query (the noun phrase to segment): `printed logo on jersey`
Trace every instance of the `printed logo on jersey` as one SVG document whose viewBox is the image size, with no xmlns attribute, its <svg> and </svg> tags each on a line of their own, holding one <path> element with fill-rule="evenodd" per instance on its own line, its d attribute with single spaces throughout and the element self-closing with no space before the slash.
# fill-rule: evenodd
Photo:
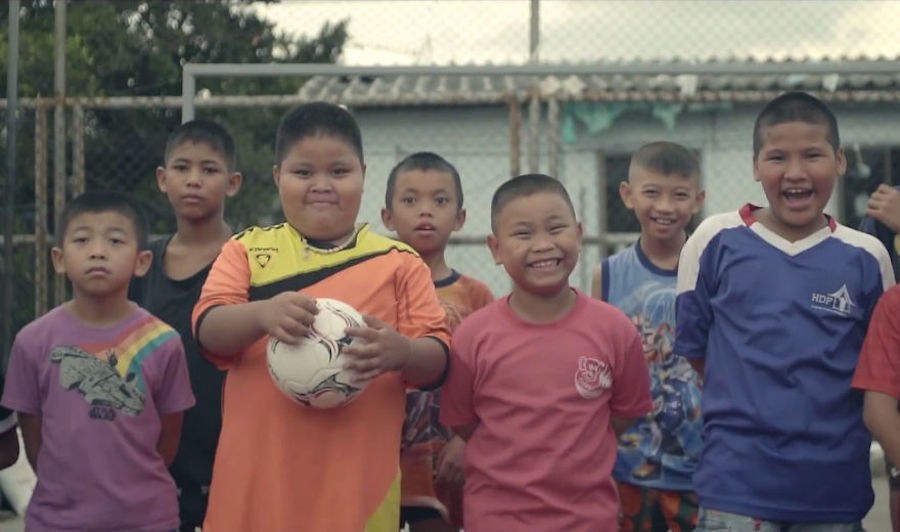
<svg viewBox="0 0 900 532">
<path fill-rule="evenodd" d="M 257 253 L 255 256 L 255 260 L 257 264 L 258 264 L 260 268 L 265 268 L 271 259 L 271 255 L 267 253 Z"/>
<path fill-rule="evenodd" d="M 811 308 L 828 311 L 845 317 L 849 316 L 852 308 L 857 305 L 852 300 L 845 283 L 837 291 L 830 293 L 820 293 L 814 292 L 811 297 Z"/>
<path fill-rule="evenodd" d="M 265 246 L 267 247 L 249 247 L 248 252 L 252 256 L 253 256 L 256 263 L 260 268 L 264 268 L 268 265 L 274 254 L 279 251 L 278 247 Z"/>
<path fill-rule="evenodd" d="M 575 374 L 575 388 L 582 397 L 586 399 L 590 399 L 598 397 L 606 390 L 612 386 L 611 370 L 608 364 L 595 358 L 586 356 L 581 356 L 578 360 L 578 367 Z"/>
</svg>

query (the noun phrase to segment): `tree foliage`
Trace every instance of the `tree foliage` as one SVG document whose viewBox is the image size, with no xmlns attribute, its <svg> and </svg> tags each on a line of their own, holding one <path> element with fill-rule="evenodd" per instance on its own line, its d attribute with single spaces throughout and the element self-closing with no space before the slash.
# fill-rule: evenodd
<svg viewBox="0 0 900 532">
<path fill-rule="evenodd" d="M 309 38 L 283 33 L 256 11 L 261 2 L 207 1 L 182 1 L 80 0 L 67 3 L 66 70 L 66 96 L 180 96 L 184 63 L 262 63 L 335 62 L 347 38 L 347 21 L 330 22 Z M 156 166 L 161 166 L 166 135 L 182 121 L 180 109 L 125 109 L 89 108 L 85 110 L 85 163 L 87 187 L 131 192 L 148 213 L 153 233 L 173 232 L 174 220 L 166 198 L 157 190 L 154 177 Z M 216 120 L 227 126 L 236 139 L 239 169 L 246 175 L 242 193 L 228 204 L 226 216 L 235 228 L 279 217 L 271 173 L 275 126 L 285 108 L 197 108 L 197 116 Z M 54 5 L 51 0 L 21 2 L 19 17 L 19 98 L 53 96 Z M 19 113 L 15 232 L 32 232 L 34 221 L 34 113 L 27 109 Z M 294 77 L 266 78 L 201 78 L 197 87 L 217 95 L 294 94 L 305 80 Z M 16 327 L 31 318 L 34 270 L 15 272 L 16 300 L 22 302 L 22 315 L 16 314 Z M 7 72 L 9 3 L 0 1 L 0 70 Z M 49 113 L 48 169 L 53 176 L 53 112 Z M 67 151 L 71 160 L 72 114 L 68 113 L 69 144 Z M 0 83 L 5 98 L 7 78 L 2 75 Z M 297 4 L 298 16 L 302 16 L 303 4 Z M 48 226 L 52 229 L 52 204 Z M 73 174 L 70 162 L 66 174 Z"/>
</svg>

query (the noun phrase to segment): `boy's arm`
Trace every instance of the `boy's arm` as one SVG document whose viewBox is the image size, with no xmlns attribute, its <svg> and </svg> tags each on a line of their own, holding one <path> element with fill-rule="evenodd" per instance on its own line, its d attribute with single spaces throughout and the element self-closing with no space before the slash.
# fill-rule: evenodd
<svg viewBox="0 0 900 532">
<path fill-rule="evenodd" d="M 22 435 L 27 459 L 33 470 L 37 472 L 37 467 L 38 457 L 41 446 L 41 429 L 42 417 L 39 415 L 25 413 L 20 411 L 18 414 L 19 423 L 22 431 Z"/>
<path fill-rule="evenodd" d="M 867 390 L 865 393 L 863 419 L 875 439 L 879 442 L 885 453 L 887 460 L 894 464 L 900 463 L 900 412 L 898 412 L 898 403 L 897 399 L 881 392 Z"/>
<path fill-rule="evenodd" d="M 468 442 L 477 427 L 479 423 L 477 421 L 467 425 L 452 427 L 451 429 L 454 435 L 458 436 L 464 441 Z"/>
<path fill-rule="evenodd" d="M 885 184 L 880 184 L 876 190 L 871 195 L 867 206 L 866 215 L 880 222 L 894 233 L 900 233 L 900 190 Z"/>
<path fill-rule="evenodd" d="M 220 356 L 234 356 L 267 333 L 287 343 L 294 344 L 298 343 L 308 331 L 317 311 L 315 300 L 301 293 L 292 291 L 279 294 L 269 299 L 232 305 L 221 305 L 210 308 L 197 318 L 197 340 L 204 349 Z"/>
<path fill-rule="evenodd" d="M 349 327 L 345 330 L 347 335 L 363 339 L 365 343 L 346 347 L 343 352 L 351 358 L 343 367 L 357 374 L 356 380 L 364 382 L 376 377 L 386 371 L 399 370 L 405 381 L 413 386 L 422 387 L 441 382 L 446 369 L 448 356 L 447 349 L 440 339 L 429 337 L 411 339 L 404 336 L 395 330 L 388 324 L 371 315 L 364 315 L 367 328 Z"/>
<path fill-rule="evenodd" d="M 0 469 L 8 467 L 14 464 L 18 459 L 20 450 L 16 428 L 11 428 L 0 435 Z"/>
<path fill-rule="evenodd" d="M 178 449 L 181 436 L 183 420 L 183 412 L 175 412 L 161 415 L 161 427 L 160 434 L 157 446 L 157 450 L 167 466 L 171 465 L 177 454 Z"/>
<path fill-rule="evenodd" d="M 603 267 L 602 263 L 596 266 L 593 273 L 592 277 L 591 290 L 591 295 L 596 299 L 603 300 L 603 285 L 602 281 L 603 271 Z"/>
<path fill-rule="evenodd" d="M 611 424 L 613 428 L 615 434 L 617 438 L 627 430 L 634 422 L 638 418 L 620 418 L 615 416 L 611 416 Z"/>
</svg>

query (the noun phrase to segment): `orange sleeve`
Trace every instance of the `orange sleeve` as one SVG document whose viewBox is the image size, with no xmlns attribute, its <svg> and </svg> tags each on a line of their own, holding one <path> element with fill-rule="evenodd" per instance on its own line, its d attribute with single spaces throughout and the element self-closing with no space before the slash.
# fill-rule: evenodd
<svg viewBox="0 0 900 532">
<path fill-rule="evenodd" d="M 217 306 L 247 303 L 249 301 L 250 269 L 245 246 L 239 240 L 229 240 L 224 245 L 219 255 L 213 264 L 202 289 L 201 294 L 192 312 L 192 328 L 199 344 L 198 328 L 200 324 L 208 311 Z M 201 353 L 220 369 L 229 369 L 234 363 L 236 356 L 222 357 L 208 351 L 200 345 Z"/>
<path fill-rule="evenodd" d="M 397 290 L 399 306 L 398 311 L 398 332 L 411 338 L 433 337 L 444 344 L 445 350 L 449 345 L 450 333 L 445 320 L 445 312 L 438 299 L 429 269 L 422 260 L 415 256 L 404 253 L 404 264 L 398 271 L 399 283 Z"/>
<path fill-rule="evenodd" d="M 494 301 L 494 297 L 488 286 L 481 282 L 473 279 L 471 284 L 472 304 L 472 311 L 479 309 Z"/>
</svg>

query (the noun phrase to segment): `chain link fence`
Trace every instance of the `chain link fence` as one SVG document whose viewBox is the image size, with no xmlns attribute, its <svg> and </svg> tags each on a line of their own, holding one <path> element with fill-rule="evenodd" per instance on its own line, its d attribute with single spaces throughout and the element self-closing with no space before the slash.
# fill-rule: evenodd
<svg viewBox="0 0 900 532">
<path fill-rule="evenodd" d="M 504 272 L 492 260 L 484 242 L 489 229 L 489 202 L 495 187 L 518 172 L 549 172 L 565 182 L 584 226 L 587 245 L 571 282 L 588 291 L 591 269 L 606 255 L 634 241 L 640 228 L 618 199 L 618 185 L 626 176 L 630 154 L 645 142 L 670 139 L 697 152 L 708 199 L 702 215 L 733 209 L 746 202 L 764 203 L 762 191 L 752 178 L 751 137 L 753 118 L 763 102 L 785 90 L 808 90 L 830 102 L 838 117 L 849 165 L 828 209 L 841 221 L 855 227 L 863 213 L 867 195 L 880 183 L 900 184 L 900 39 L 894 30 L 900 18 L 900 2 L 610 2 L 546 1 L 538 3 L 538 42 L 529 37 L 535 18 L 534 1 L 288 2 L 234 7 L 258 10 L 287 30 L 313 33 L 326 22 L 348 18 L 350 38 L 342 64 L 448 65 L 453 64 L 526 64 L 534 52 L 542 64 L 595 63 L 609 67 L 592 72 L 564 67 L 544 75 L 517 76 L 487 65 L 477 74 L 454 75 L 438 69 L 413 75 L 323 75 L 308 79 L 298 94 L 253 97 L 212 93 L 198 80 L 196 116 L 221 121 L 237 140 L 239 168 L 246 178 L 241 193 L 228 204 L 225 216 L 235 229 L 282 219 L 271 174 L 275 128 L 282 112 L 302 101 L 323 99 L 348 105 L 361 122 L 368 173 L 360 218 L 384 233 L 380 218 L 387 172 L 405 154 L 422 150 L 437 151 L 458 167 L 462 176 L 469 221 L 448 248 L 448 262 L 462 272 L 486 281 L 498 296 L 510 288 Z M 47 244 L 52 238 L 59 189 L 70 196 L 85 188 L 127 191 L 140 199 L 156 235 L 174 231 L 174 220 L 165 197 L 156 191 L 155 168 L 161 164 L 166 134 L 181 121 L 181 97 L 80 99 L 66 100 L 66 164 L 62 173 L 54 170 L 52 101 L 23 100 L 19 135 L 20 149 L 18 181 L 36 184 L 17 196 L 14 300 L 18 304 L 14 330 L 64 298 L 64 286 L 52 275 Z"/>
</svg>

